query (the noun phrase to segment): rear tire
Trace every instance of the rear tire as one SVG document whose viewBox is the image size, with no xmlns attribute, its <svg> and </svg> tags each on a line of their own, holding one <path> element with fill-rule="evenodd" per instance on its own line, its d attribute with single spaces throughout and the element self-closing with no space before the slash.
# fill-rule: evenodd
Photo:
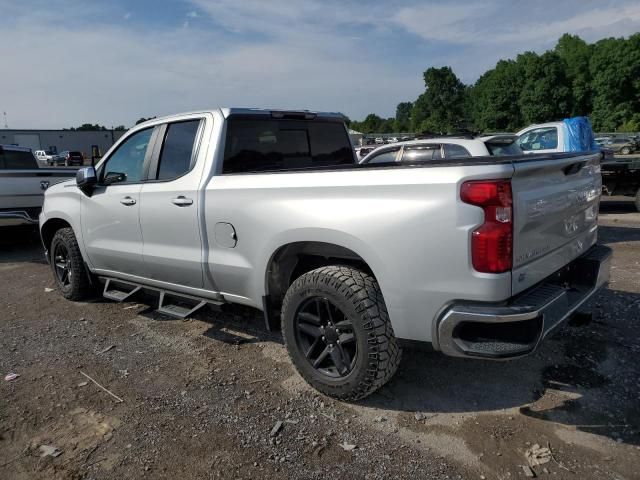
<svg viewBox="0 0 640 480">
<path fill-rule="evenodd" d="M 621 150 L 621 152 L 622 154 L 627 155 L 631 153 L 631 151 L 629 147 L 623 147 Z"/>
<path fill-rule="evenodd" d="M 72 228 L 62 228 L 56 232 L 51 243 L 49 255 L 52 268 L 57 287 L 65 298 L 71 300 L 76 301 L 84 299 L 92 295 L 94 291 L 86 270 L 78 244 Z"/>
<path fill-rule="evenodd" d="M 380 388 L 394 375 L 401 360 L 401 350 L 395 337 L 380 288 L 375 278 L 365 272 L 345 266 L 326 266 L 309 272 L 296 279 L 287 291 L 282 308 L 282 326 L 284 341 L 295 368 L 310 385 L 324 394 L 343 400 L 355 400 L 365 397 Z"/>
</svg>

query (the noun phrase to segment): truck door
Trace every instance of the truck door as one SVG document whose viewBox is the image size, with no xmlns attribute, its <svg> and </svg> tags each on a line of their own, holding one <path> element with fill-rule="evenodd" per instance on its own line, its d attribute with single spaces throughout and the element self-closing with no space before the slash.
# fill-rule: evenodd
<svg viewBox="0 0 640 480">
<path fill-rule="evenodd" d="M 145 169 L 148 165 L 154 131 L 153 127 L 132 133 L 98 168 L 98 184 L 90 197 L 83 194 L 81 208 L 81 222 L 85 247 L 90 261 L 95 269 L 139 275 L 143 275 L 143 242 L 140 225 L 140 195 Z"/>
<path fill-rule="evenodd" d="M 145 266 L 146 277 L 156 280 L 199 288 L 203 286 L 203 256 L 200 226 L 198 215 L 200 207 L 199 188 L 202 177 L 206 153 L 205 148 L 199 149 L 206 121 L 200 116 L 165 124 L 159 127 L 158 135 L 149 169 L 148 179 L 143 186 L 141 192 L 140 223 L 144 240 L 143 254 Z"/>
</svg>

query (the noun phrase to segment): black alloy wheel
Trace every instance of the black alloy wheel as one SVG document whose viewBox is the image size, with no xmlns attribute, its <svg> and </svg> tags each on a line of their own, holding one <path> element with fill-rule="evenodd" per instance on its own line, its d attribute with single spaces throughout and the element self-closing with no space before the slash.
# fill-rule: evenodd
<svg viewBox="0 0 640 480">
<path fill-rule="evenodd" d="M 344 313 L 327 298 L 317 296 L 309 298 L 300 305 L 295 317 L 295 340 L 299 349 L 304 353 L 307 360 L 313 368 L 324 375 L 334 378 L 346 377 L 351 373 L 355 365 L 358 353 L 358 349 L 352 322 Z"/>
<path fill-rule="evenodd" d="M 68 287 L 72 282 L 72 270 L 70 267 L 68 247 L 62 243 L 57 243 L 53 253 L 53 260 L 54 270 L 58 283 L 63 287 Z"/>
</svg>

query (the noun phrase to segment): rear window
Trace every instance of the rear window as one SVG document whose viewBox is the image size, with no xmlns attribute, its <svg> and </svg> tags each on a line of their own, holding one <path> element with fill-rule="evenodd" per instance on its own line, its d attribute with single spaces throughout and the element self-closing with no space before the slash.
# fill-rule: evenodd
<svg viewBox="0 0 640 480">
<path fill-rule="evenodd" d="M 497 156 L 520 155 L 524 153 L 522 151 L 515 140 L 507 140 L 497 140 L 484 142 L 489 152 L 493 156 Z"/>
<path fill-rule="evenodd" d="M 228 121 L 226 143 L 223 167 L 223 173 L 261 172 L 291 170 L 355 164 L 355 158 L 347 132 L 342 123 L 285 119 L 252 119 L 231 117 Z"/>
<path fill-rule="evenodd" d="M 28 151 L 22 151 L 6 150 L 0 150 L 0 168 L 9 169 L 39 169 L 38 164 L 32 152 Z"/>
<path fill-rule="evenodd" d="M 378 153 L 369 158 L 366 163 L 374 164 L 379 163 L 384 163 L 395 162 L 396 157 L 400 148 L 398 147 L 391 149 L 385 150 Z"/>
<path fill-rule="evenodd" d="M 77 151 L 72 151 L 68 154 L 72 157 L 80 157 L 82 156 L 81 152 Z"/>
<path fill-rule="evenodd" d="M 403 151 L 402 160 L 404 162 L 416 162 L 438 160 L 442 158 L 440 144 L 423 144 L 421 145 L 405 146 Z"/>
<path fill-rule="evenodd" d="M 444 144 L 445 156 L 447 158 L 467 158 L 472 156 L 467 149 L 459 145 L 453 144 Z"/>
</svg>

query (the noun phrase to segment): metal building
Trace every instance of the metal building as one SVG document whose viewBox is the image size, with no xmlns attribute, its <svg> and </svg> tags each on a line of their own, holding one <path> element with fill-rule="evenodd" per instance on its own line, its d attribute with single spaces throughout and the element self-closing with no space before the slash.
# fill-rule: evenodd
<svg viewBox="0 0 640 480">
<path fill-rule="evenodd" d="M 125 132 L 114 130 L 96 130 L 92 131 L 86 130 L 34 130 L 0 129 L 0 144 L 17 145 L 37 150 L 46 150 L 54 153 L 58 153 L 66 150 L 82 152 L 85 158 L 90 158 L 97 147 L 99 157 L 104 154 Z"/>
</svg>

